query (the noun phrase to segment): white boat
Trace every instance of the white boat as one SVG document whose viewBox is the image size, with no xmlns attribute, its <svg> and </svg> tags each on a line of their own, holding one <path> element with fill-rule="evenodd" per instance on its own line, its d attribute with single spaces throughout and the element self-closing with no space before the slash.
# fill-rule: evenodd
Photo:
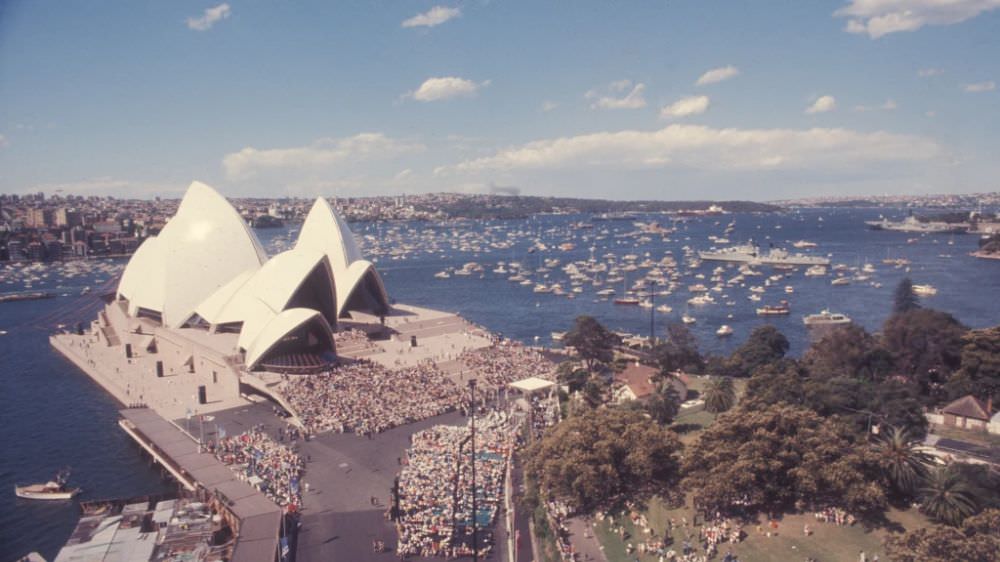
<svg viewBox="0 0 1000 562">
<path fill-rule="evenodd" d="M 804 324 L 808 326 L 825 325 L 838 325 L 851 323 L 851 319 L 847 315 L 840 313 L 834 313 L 824 308 L 820 313 L 812 314 L 803 317 Z"/>
<path fill-rule="evenodd" d="M 729 325 L 723 324 L 720 328 L 716 330 L 716 336 L 723 337 L 728 336 L 733 334 L 733 329 Z"/>
<path fill-rule="evenodd" d="M 684 324 L 693 324 L 696 322 L 696 318 L 687 314 L 684 314 L 681 319 Z"/>
<path fill-rule="evenodd" d="M 808 268 L 805 273 L 806 276 L 814 277 L 817 276 L 822 276 L 827 274 L 827 267 L 820 265 L 816 265 Z"/>
<path fill-rule="evenodd" d="M 845 286 L 850 284 L 850 278 L 846 277 L 839 277 L 831 280 L 831 285 L 836 286 Z"/>
<path fill-rule="evenodd" d="M 937 289 L 930 285 L 918 285 L 914 284 L 912 288 L 914 293 L 919 296 L 933 296 L 937 294 Z"/>
<path fill-rule="evenodd" d="M 445 279 L 450 278 L 450 274 L 446 271 L 440 271 L 433 276 L 440 279 Z"/>
<path fill-rule="evenodd" d="M 562 341 L 565 336 L 566 332 L 561 332 L 553 331 L 555 332 L 551 332 L 551 337 L 553 341 Z"/>
<path fill-rule="evenodd" d="M 663 304 L 656 306 L 656 311 L 663 313 L 672 313 L 672 309 L 669 305 Z"/>
<path fill-rule="evenodd" d="M 34 484 L 22 486 L 15 485 L 15 495 L 21 498 L 39 500 L 69 500 L 81 492 L 81 488 L 68 488 L 66 485 L 69 475 L 69 470 L 63 470 L 56 475 L 55 479 L 44 484 Z"/>
</svg>

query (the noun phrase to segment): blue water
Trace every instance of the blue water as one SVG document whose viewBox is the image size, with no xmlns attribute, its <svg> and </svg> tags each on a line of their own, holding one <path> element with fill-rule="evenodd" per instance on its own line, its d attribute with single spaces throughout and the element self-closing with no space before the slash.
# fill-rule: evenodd
<svg viewBox="0 0 1000 562">
<path fill-rule="evenodd" d="M 871 331 L 877 330 L 890 310 L 893 287 L 905 275 L 938 288 L 939 292 L 923 304 L 949 312 L 971 328 L 1000 324 L 1000 261 L 978 260 L 967 255 L 976 248 L 976 236 L 923 236 L 908 244 L 906 234 L 868 231 L 862 222 L 886 210 L 811 210 L 779 215 L 730 215 L 689 220 L 665 243 L 657 235 L 648 243 L 636 245 L 635 239 L 614 236 L 636 229 L 628 222 L 596 222 L 594 230 L 570 230 L 569 225 L 586 217 L 546 216 L 523 220 L 432 227 L 425 224 L 354 224 L 357 234 L 413 240 L 417 248 L 403 259 L 391 259 L 387 248 L 363 243 L 381 271 L 390 295 L 398 301 L 453 311 L 496 332 L 529 343 L 549 344 L 550 332 L 567 330 L 576 315 L 591 314 L 613 329 L 648 334 L 650 310 L 637 307 L 623 307 L 596 300 L 592 286 L 572 300 L 550 294 L 537 294 L 490 271 L 497 261 L 519 261 L 535 270 L 546 257 L 560 257 L 561 264 L 589 258 L 591 245 L 596 254 L 649 254 L 655 262 L 670 250 L 684 273 L 681 287 L 671 296 L 655 298 L 674 307 L 673 314 L 655 313 L 657 332 L 684 312 L 688 285 L 699 282 L 706 284 L 716 263 L 706 262 L 696 271 L 687 271 L 681 248 L 707 249 L 710 235 L 721 236 L 726 225 L 735 218 L 735 231 L 727 237 L 735 244 L 754 238 L 764 246 L 805 239 L 820 245 L 813 253 L 831 254 L 834 262 L 856 267 L 870 261 L 877 268 L 871 280 L 883 284 L 879 290 L 866 284 L 830 287 L 830 277 L 806 278 L 801 270 L 769 289 L 761 303 L 749 302 L 747 288 L 726 290 L 736 306 L 715 305 L 687 310 L 699 320 L 692 328 L 704 352 L 725 353 L 740 345 L 753 327 L 769 321 L 785 333 L 797 355 L 809 342 L 800 317 L 827 307 L 846 314 Z M 147 494 L 166 490 L 158 469 L 150 467 L 116 425 L 118 406 L 84 375 L 51 351 L 46 337 L 58 325 L 92 320 L 99 304 L 94 296 L 78 296 L 83 286 L 101 287 L 109 275 L 100 274 L 72 280 L 45 279 L 34 284 L 34 290 L 53 290 L 73 296 L 0 305 L 0 355 L 0 560 L 7 560 L 36 549 L 50 560 L 69 536 L 79 515 L 75 505 L 28 502 L 14 498 L 13 485 L 48 478 L 64 465 L 73 466 L 72 484 L 84 487 L 83 499 Z M 523 232 L 511 248 L 464 252 L 450 247 L 462 236 L 475 241 L 487 228 L 495 242 L 510 232 Z M 486 265 L 482 280 L 478 275 L 436 280 L 434 273 L 472 261 Z M 764 320 L 753 314 L 757 305 L 774 303 L 786 298 L 792 306 L 792 315 Z M 259 236 L 272 251 L 288 241 L 290 228 L 261 231 Z M 577 244 L 575 250 L 527 253 L 537 237 L 550 246 L 568 241 Z M 886 257 L 911 259 L 910 273 L 880 263 Z M 724 340 L 713 333 L 723 323 L 733 326 L 734 336 Z M 545 282 L 561 281 L 568 291 L 568 281 L 557 266 Z M 420 233 L 429 229 L 440 235 L 421 240 Z M 746 285 L 763 284 L 764 277 L 754 277 Z M 794 295 L 781 292 L 783 285 L 793 285 Z M 603 240 L 594 239 L 603 228 L 610 231 Z M 695 280 L 693 274 L 704 273 L 706 280 Z M 19 289 L 5 284 L 0 291 Z M 724 280 L 736 274 L 727 269 Z M 666 221 L 653 215 L 643 219 Z M 628 275 L 630 286 L 637 272 Z"/>
</svg>

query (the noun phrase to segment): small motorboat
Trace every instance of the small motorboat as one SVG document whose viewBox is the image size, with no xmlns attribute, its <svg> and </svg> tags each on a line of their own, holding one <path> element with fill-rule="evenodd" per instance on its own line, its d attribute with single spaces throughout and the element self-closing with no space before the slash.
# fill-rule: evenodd
<svg viewBox="0 0 1000 562">
<path fill-rule="evenodd" d="M 723 324 L 716 332 L 716 335 L 720 337 L 725 337 L 733 334 L 733 329 L 728 325 Z"/>
<path fill-rule="evenodd" d="M 70 473 L 67 469 L 59 472 L 53 480 L 43 484 L 32 484 L 23 486 L 15 485 L 15 492 L 16 496 L 24 499 L 47 500 L 69 500 L 81 492 L 81 488 L 69 488 L 66 486 Z"/>
</svg>

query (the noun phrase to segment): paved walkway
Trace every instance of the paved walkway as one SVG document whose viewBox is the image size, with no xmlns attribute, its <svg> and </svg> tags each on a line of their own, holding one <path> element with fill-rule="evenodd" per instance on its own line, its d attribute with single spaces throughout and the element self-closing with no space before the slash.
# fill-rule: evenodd
<svg viewBox="0 0 1000 562">
<path fill-rule="evenodd" d="M 594 534 L 594 529 L 590 524 L 581 518 L 573 518 L 566 521 L 570 534 L 570 542 L 579 555 L 580 560 L 586 561 L 607 562 L 607 558 L 600 546 L 599 542 Z"/>
</svg>

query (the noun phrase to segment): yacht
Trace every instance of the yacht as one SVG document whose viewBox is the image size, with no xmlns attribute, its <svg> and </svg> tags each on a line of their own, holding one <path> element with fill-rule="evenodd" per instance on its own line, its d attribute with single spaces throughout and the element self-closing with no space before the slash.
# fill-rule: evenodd
<svg viewBox="0 0 1000 562">
<path fill-rule="evenodd" d="M 825 308 L 820 313 L 812 314 L 803 317 L 803 321 L 806 326 L 831 325 L 841 325 L 851 323 L 851 319 L 847 315 L 840 313 L 834 313 Z"/>
<path fill-rule="evenodd" d="M 790 314 L 790 308 L 788 303 L 786 300 L 782 300 L 778 305 L 767 305 L 756 309 L 757 316 L 763 316 L 786 315 Z"/>
</svg>

